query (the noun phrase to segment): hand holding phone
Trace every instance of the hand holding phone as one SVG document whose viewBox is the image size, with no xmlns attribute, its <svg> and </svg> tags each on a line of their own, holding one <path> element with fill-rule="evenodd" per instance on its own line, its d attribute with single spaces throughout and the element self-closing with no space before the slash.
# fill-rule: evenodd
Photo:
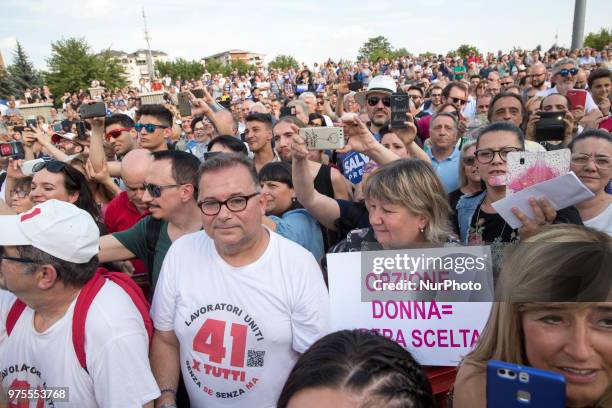
<svg viewBox="0 0 612 408">
<path fill-rule="evenodd" d="M 565 112 L 539 112 L 538 114 L 540 118 L 535 125 L 535 131 L 536 141 L 563 141 L 565 134 Z"/>
<path fill-rule="evenodd" d="M 104 102 L 88 102 L 90 103 L 85 103 L 81 105 L 80 110 L 80 116 L 82 119 L 99 118 L 106 116 L 106 108 Z"/>
<path fill-rule="evenodd" d="M 345 144 L 343 127 L 311 127 L 309 128 L 301 128 L 299 131 L 300 136 L 305 140 L 307 148 L 311 150 L 334 150 L 343 148 Z"/>
<path fill-rule="evenodd" d="M 189 92 L 182 92 L 178 94 L 179 112 L 182 117 L 187 117 L 191 116 L 191 111 L 190 96 Z"/>
<path fill-rule="evenodd" d="M 396 93 L 391 95 L 391 100 L 390 98 L 391 106 L 391 128 L 406 128 L 406 113 L 408 112 L 409 108 L 410 95 L 403 93 Z"/>
</svg>

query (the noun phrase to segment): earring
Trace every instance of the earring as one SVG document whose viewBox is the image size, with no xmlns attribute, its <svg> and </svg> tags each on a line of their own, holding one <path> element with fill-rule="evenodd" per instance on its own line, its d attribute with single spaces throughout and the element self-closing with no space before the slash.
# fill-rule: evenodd
<svg viewBox="0 0 612 408">
<path fill-rule="evenodd" d="M 424 228 L 420 228 L 420 232 L 423 233 L 424 233 Z"/>
</svg>

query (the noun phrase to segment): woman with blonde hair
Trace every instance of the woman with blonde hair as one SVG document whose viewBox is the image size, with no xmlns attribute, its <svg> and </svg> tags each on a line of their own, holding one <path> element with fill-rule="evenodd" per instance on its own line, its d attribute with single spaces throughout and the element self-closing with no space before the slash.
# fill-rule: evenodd
<svg viewBox="0 0 612 408">
<path fill-rule="evenodd" d="M 612 239 L 604 233 L 585 227 L 573 225 L 544 226 L 538 233 L 520 243 L 507 258 L 498 283 L 500 301 L 494 304 L 486 326 L 475 349 L 465 357 L 461 364 L 454 388 L 453 408 L 477 408 L 486 406 L 486 364 L 491 359 L 562 373 L 566 382 L 566 406 L 571 407 L 612 407 L 612 295 L 609 268 L 612 263 Z"/>
</svg>

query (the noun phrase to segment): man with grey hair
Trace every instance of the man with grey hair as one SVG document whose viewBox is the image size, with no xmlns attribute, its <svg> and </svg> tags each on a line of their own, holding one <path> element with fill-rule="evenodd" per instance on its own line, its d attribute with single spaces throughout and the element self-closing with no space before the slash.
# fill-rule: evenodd
<svg viewBox="0 0 612 408">
<path fill-rule="evenodd" d="M 242 155 L 229 154 L 212 157 L 201 165 L 198 204 L 201 211 L 204 230 L 181 238 L 172 246 L 167 254 L 153 301 L 151 313 L 155 328 L 150 355 L 153 372 L 163 393 L 156 403 L 164 407 L 176 407 L 175 398 L 179 375 L 181 370 L 192 406 L 214 408 L 232 406 L 259 407 L 275 406 L 285 380 L 300 354 L 328 331 L 329 301 L 321 271 L 312 254 L 297 244 L 264 227 L 262 222 L 266 209 L 266 196 L 261 193 L 257 174 L 253 162 Z"/>
<path fill-rule="evenodd" d="M 552 68 L 552 80 L 556 85 L 553 87 L 539 92 L 535 95 L 545 97 L 557 93 L 565 96 L 570 89 L 575 89 L 577 79 L 577 75 L 579 71 L 578 64 L 576 60 L 572 58 L 563 58 L 557 61 L 556 61 Z M 585 106 L 582 107 L 586 113 L 599 109 L 598 108 L 591 95 L 587 92 Z M 578 109 L 579 107 L 573 105 L 572 110 Z"/>
</svg>

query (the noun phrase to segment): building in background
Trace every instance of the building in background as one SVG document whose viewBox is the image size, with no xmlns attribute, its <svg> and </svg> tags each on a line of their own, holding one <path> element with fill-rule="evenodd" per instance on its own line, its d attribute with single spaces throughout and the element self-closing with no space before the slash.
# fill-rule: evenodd
<svg viewBox="0 0 612 408">
<path fill-rule="evenodd" d="M 147 57 L 148 51 L 143 48 L 132 53 L 128 53 L 121 51 L 110 50 L 111 54 L 115 59 L 117 59 L 125 71 L 127 80 L 130 86 L 137 86 L 141 78 L 149 79 L 149 69 L 147 63 Z M 151 52 L 154 65 L 158 61 L 166 62 L 168 59 L 168 54 L 160 51 L 156 51 L 152 50 Z"/>
<path fill-rule="evenodd" d="M 232 62 L 240 60 L 246 63 L 246 64 L 253 65 L 257 67 L 262 67 L 264 63 L 265 54 L 253 53 L 253 52 L 238 50 L 230 50 L 212 55 L 204 58 L 203 61 L 205 65 L 212 61 L 216 61 L 220 62 L 226 66 Z"/>
</svg>

